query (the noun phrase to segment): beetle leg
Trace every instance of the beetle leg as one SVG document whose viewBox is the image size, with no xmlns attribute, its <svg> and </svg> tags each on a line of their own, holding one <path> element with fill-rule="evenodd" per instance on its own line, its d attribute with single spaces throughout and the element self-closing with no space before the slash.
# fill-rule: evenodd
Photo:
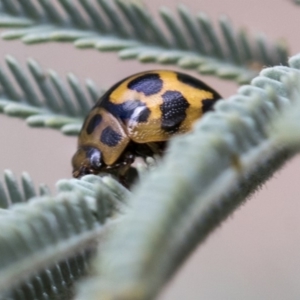
<svg viewBox="0 0 300 300">
<path fill-rule="evenodd" d="M 151 143 L 147 143 L 147 144 L 149 147 L 153 152 L 153 154 L 156 154 L 161 155 L 162 153 L 160 149 L 159 148 L 158 144 L 153 142 L 149 142 Z"/>
<path fill-rule="evenodd" d="M 124 175 L 125 175 L 128 170 L 131 166 L 131 165 L 134 161 L 135 159 L 135 155 L 130 152 L 126 152 L 123 157 L 122 164 L 120 167 L 120 169 L 119 174 Z"/>
<path fill-rule="evenodd" d="M 131 166 L 135 159 L 135 155 L 130 152 L 126 152 L 123 157 L 122 164 L 119 169 L 117 175 L 120 182 L 127 188 L 131 187 L 130 186 L 130 180 L 128 180 L 128 171 L 130 170 Z"/>
<path fill-rule="evenodd" d="M 151 143 L 147 143 L 148 147 L 153 151 L 153 154 L 162 155 L 164 153 L 166 146 L 166 142 L 149 142 Z"/>
</svg>

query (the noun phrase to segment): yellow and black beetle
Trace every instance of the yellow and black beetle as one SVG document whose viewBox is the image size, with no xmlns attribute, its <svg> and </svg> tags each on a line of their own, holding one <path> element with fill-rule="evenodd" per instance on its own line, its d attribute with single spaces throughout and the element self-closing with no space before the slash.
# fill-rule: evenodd
<svg viewBox="0 0 300 300">
<path fill-rule="evenodd" d="M 80 133 L 78 143 L 78 149 L 72 160 L 74 178 L 87 174 L 96 174 L 100 172 L 109 172 L 122 178 L 130 167 L 136 156 L 146 157 L 162 153 L 169 138 L 176 134 L 188 132 L 192 127 L 193 123 L 206 112 L 212 110 L 214 103 L 222 97 L 214 90 L 201 81 L 186 74 L 168 70 L 154 70 L 140 73 L 130 76 L 120 81 L 110 88 L 96 103 L 85 120 Z"/>
</svg>

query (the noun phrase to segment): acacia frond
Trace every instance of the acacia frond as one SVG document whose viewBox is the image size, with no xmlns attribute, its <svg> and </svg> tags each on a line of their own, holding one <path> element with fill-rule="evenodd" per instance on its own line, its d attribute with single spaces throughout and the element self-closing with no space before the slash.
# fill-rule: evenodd
<svg viewBox="0 0 300 300">
<path fill-rule="evenodd" d="M 46 0 L 41 0 L 34 2 L 30 0 L 24 1 L 18 0 L 13 3 L 8 0 L 1 0 L 0 26 L 19 26 L 23 28 L 6 31 L 1 35 L 5 39 L 20 39 L 25 43 L 30 44 L 54 41 L 69 41 L 79 48 L 93 48 L 103 51 L 118 51 L 120 58 L 129 59 L 135 58 L 142 62 L 156 62 L 162 64 L 176 64 L 180 67 L 195 69 L 203 74 L 213 74 L 226 79 L 233 79 L 241 83 L 248 82 L 255 76 L 262 67 L 280 64 L 286 65 L 288 56 L 286 45 L 280 41 L 275 43 L 269 43 L 261 33 L 250 39 L 245 30 L 235 30 L 226 17 L 221 17 L 218 21 L 218 28 L 214 28 L 212 21 L 202 12 L 194 15 L 183 5 L 178 5 L 178 16 L 174 15 L 168 8 L 162 7 L 159 12 L 161 20 L 155 20 L 145 6 L 135 1 L 116 0 L 112 1 L 102 0 L 78 0 L 74 1 L 62 0 L 56 0 L 56 4 Z M 61 7 L 65 13 L 64 17 L 59 13 Z M 164 29 L 158 22 L 164 22 Z M 163 33 L 167 28 L 168 34 Z M 180 22 L 176 21 L 179 16 Z"/>
<path fill-rule="evenodd" d="M 92 106 L 103 92 L 99 90 L 91 80 L 87 79 L 85 85 L 85 91 L 81 86 L 77 77 L 71 73 L 67 76 L 68 86 L 54 70 L 44 71 L 34 59 L 28 59 L 28 71 L 26 71 L 12 56 L 6 56 L 6 62 L 14 81 L 9 78 L 2 67 L 0 70 L 0 85 L 2 89 L 0 91 L 0 111 L 10 116 L 18 117 L 26 119 L 27 124 L 34 127 L 49 127 L 61 130 L 64 134 L 71 135 L 77 135 L 81 128 L 83 119 L 86 115 Z M 30 76 L 32 80 L 28 80 L 28 73 Z M 17 85 L 21 92 L 18 92 Z M 39 88 L 39 94 L 36 92 Z"/>
<path fill-rule="evenodd" d="M 173 139 L 165 157 L 152 172 L 148 173 L 139 186 L 134 190 L 130 202 L 131 209 L 107 239 L 93 264 L 93 276 L 82 285 L 77 300 L 124 299 L 133 299 L 138 300 L 155 298 L 160 289 L 174 273 L 198 243 L 203 241 L 221 222 L 293 155 L 300 150 L 300 55 L 290 59 L 290 68 L 281 66 L 266 69 L 248 85 L 241 87 L 236 95 L 216 103 L 215 112 L 208 113 L 197 123 L 193 132 Z"/>
<path fill-rule="evenodd" d="M 110 177 L 85 176 L 80 180 L 62 180 L 57 183 L 58 196 L 42 196 L 30 198 L 28 190 L 33 197 L 35 193 L 32 181 L 27 174 L 23 174 L 22 181 L 25 192 L 21 192 L 16 183 L 16 179 L 10 171 L 6 171 L 5 176 L 6 186 L 12 199 L 23 198 L 29 198 L 27 203 L 19 203 L 11 206 L 9 210 L 2 209 L 0 217 L 1 230 L 0 235 L 0 299 L 66 299 L 71 299 L 73 283 L 85 274 L 91 257 L 95 250 L 95 243 L 115 221 L 112 220 L 112 216 L 117 216 L 122 210 L 129 192 Z M 3 189 L 0 195 L 4 194 Z"/>
<path fill-rule="evenodd" d="M 34 197 L 38 195 L 35 189 L 34 184 L 31 178 L 28 173 L 24 172 L 21 177 L 21 182 L 22 188 L 18 185 L 17 179 L 14 175 L 10 170 L 5 170 L 4 175 L 5 187 L 0 180 L 0 209 L 6 209 L 10 207 L 14 204 L 19 203 L 25 202 Z M 46 184 L 40 184 L 39 188 L 39 192 L 40 196 L 50 195 L 50 191 Z M 6 187 L 7 193 L 5 190 Z"/>
</svg>

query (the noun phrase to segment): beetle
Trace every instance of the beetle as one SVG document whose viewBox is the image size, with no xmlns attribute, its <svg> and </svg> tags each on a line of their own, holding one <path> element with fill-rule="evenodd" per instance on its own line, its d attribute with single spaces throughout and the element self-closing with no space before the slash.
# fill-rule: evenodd
<svg viewBox="0 0 300 300">
<path fill-rule="evenodd" d="M 86 174 L 97 174 L 102 171 L 114 174 L 122 180 L 137 156 L 144 157 L 163 154 L 167 142 L 172 136 L 190 131 L 194 123 L 205 113 L 212 110 L 215 102 L 221 98 L 220 94 L 201 81 L 187 74 L 169 70 L 152 70 L 132 75 L 118 82 L 100 97 L 86 118 L 79 135 L 77 151 L 72 159 L 73 175 L 76 179 Z"/>
</svg>

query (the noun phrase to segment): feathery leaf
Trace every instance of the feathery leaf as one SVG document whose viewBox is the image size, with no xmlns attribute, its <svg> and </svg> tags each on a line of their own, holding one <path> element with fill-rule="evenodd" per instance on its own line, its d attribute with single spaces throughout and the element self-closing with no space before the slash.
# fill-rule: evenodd
<svg viewBox="0 0 300 300">
<path fill-rule="evenodd" d="M 6 1 L 2 0 L 0 26 L 10 26 L 17 26 L 17 20 L 22 28 L 6 31 L 1 34 L 4 39 L 19 39 L 28 44 L 52 41 L 68 41 L 73 42 L 77 48 L 93 48 L 103 51 L 119 51 L 119 56 L 124 59 L 131 59 L 135 58 L 142 62 L 156 62 L 162 64 L 176 64 L 180 67 L 195 69 L 204 74 L 211 74 L 228 79 L 233 79 L 241 83 L 250 81 L 258 72 L 257 67 L 281 64 L 286 65 L 288 56 L 286 46 L 281 42 L 270 44 L 264 36 L 260 35 L 256 38 L 249 38 L 243 30 L 235 30 L 227 18 L 221 17 L 218 22 L 221 34 L 217 32 L 208 16 L 203 13 L 192 15 L 184 5 L 178 5 L 178 14 L 181 22 L 177 21 L 173 13 L 166 7 L 162 7 L 159 12 L 165 29 L 158 22 L 153 16 L 149 14 L 146 7 L 133 1 L 116 0 L 112 1 L 102 0 L 93 1 L 83 0 L 70 1 L 66 0 L 56 0 L 57 6 L 46 0 L 34 2 L 17 0 L 13 5 Z M 64 20 L 60 15 L 59 8 L 63 9 L 66 16 Z M 82 11 L 88 18 L 83 18 Z M 168 33 L 163 33 L 166 28 Z"/>
<path fill-rule="evenodd" d="M 65 299 L 71 299 L 72 291 L 72 284 L 85 274 L 91 257 L 95 250 L 95 241 L 104 234 L 107 229 L 116 222 L 109 219 L 124 210 L 125 204 L 125 199 L 130 193 L 111 178 L 103 178 L 93 175 L 84 176 L 81 181 L 76 179 L 62 180 L 57 183 L 58 196 L 37 196 L 31 179 L 27 173 L 22 174 L 22 183 L 24 192 L 20 190 L 13 175 L 10 171 L 6 171 L 5 176 L 7 188 L 11 197 L 22 198 L 30 202 L 11 205 L 9 210 L 1 210 L 0 222 L 1 226 L 0 241 L 0 299 L 38 299 L 59 298 L 62 294 L 69 295 Z M 6 195 L 1 184 L 0 191 L 1 202 Z M 16 203 L 15 199 L 10 201 Z"/>
<path fill-rule="evenodd" d="M 98 89 L 92 81 L 88 79 L 86 80 L 85 91 L 82 87 L 77 77 L 73 74 L 68 75 L 67 80 L 71 93 L 66 84 L 55 71 L 50 70 L 47 72 L 43 70 L 37 62 L 32 59 L 28 59 L 28 70 L 25 70 L 12 56 L 7 56 L 6 62 L 15 82 L 9 78 L 3 68 L 0 68 L 0 85 L 2 88 L 0 91 L 0 111 L 10 116 L 25 118 L 28 125 L 35 127 L 47 127 L 59 129 L 65 134 L 72 135 L 77 135 L 80 131 L 83 120 L 92 106 L 104 91 Z M 21 91 L 21 95 L 17 90 L 17 83 Z M 41 96 L 38 95 L 37 89 L 39 89 Z M 28 80 L 28 76 L 30 76 L 32 80 Z"/>
</svg>

